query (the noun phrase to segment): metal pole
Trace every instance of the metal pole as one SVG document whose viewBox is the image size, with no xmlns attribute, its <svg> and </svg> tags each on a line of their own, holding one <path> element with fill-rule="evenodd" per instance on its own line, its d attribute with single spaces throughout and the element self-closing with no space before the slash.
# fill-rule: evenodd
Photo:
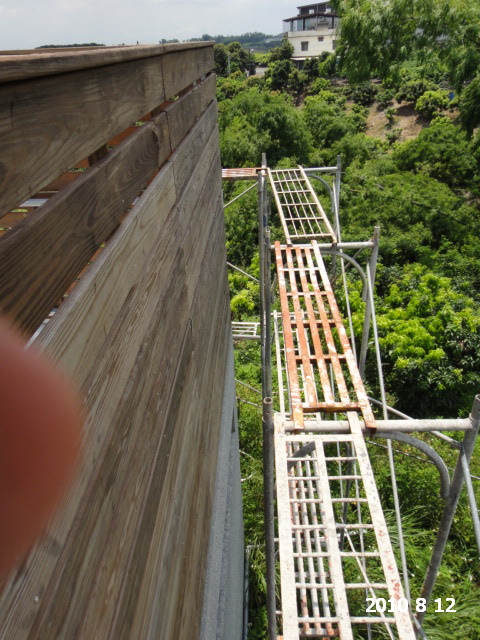
<svg viewBox="0 0 480 640">
<path fill-rule="evenodd" d="M 231 268 L 239 272 L 245 276 L 249 278 L 253 281 L 257 283 L 261 282 L 256 278 L 250 274 L 239 268 L 227 261 L 227 265 Z"/>
<path fill-rule="evenodd" d="M 243 191 L 243 192 L 236 196 L 230 201 L 226 204 L 225 204 L 223 208 L 224 210 L 244 195 L 248 192 L 256 187 L 258 188 L 258 183 L 252 185 Z"/>
<path fill-rule="evenodd" d="M 392 488 L 398 533 L 398 540 L 402 566 L 403 580 L 407 602 L 410 602 L 410 590 L 405 548 L 403 536 L 401 517 L 397 486 L 393 451 L 391 441 L 387 440 L 389 464 L 391 474 Z M 373 289 L 373 280 L 371 270 L 370 262 L 366 267 L 368 287 L 368 300 L 372 321 L 379 380 L 384 420 L 388 420 L 388 414 L 381 359 L 380 347 L 374 306 Z M 375 267 L 377 255 L 372 252 Z M 379 232 L 379 226 L 374 229 Z"/>
<path fill-rule="evenodd" d="M 470 425 L 465 419 L 411 419 L 397 420 L 393 419 L 387 420 L 376 419 L 375 424 L 376 431 L 380 433 L 384 431 L 415 432 L 428 432 L 435 434 L 437 429 L 441 429 L 449 431 L 470 431 Z M 303 424 L 308 431 L 316 432 L 337 433 L 349 433 L 350 429 L 348 420 L 311 420 L 305 419 Z M 361 428 L 365 435 L 369 433 L 369 428 Z M 461 446 L 457 441 L 457 449 Z M 448 442 L 452 441 L 456 442 L 449 438 Z"/>
<path fill-rule="evenodd" d="M 335 181 L 334 185 L 335 187 L 334 191 L 335 199 L 335 209 L 334 209 L 336 229 L 337 234 L 337 238 L 340 242 L 340 223 L 339 219 L 340 203 L 340 196 L 341 174 L 341 157 L 339 154 L 337 157 L 337 165 L 335 175 Z"/>
<path fill-rule="evenodd" d="M 472 520 L 478 549 L 480 555 L 480 521 L 473 486 L 472 484 L 469 466 L 463 446 L 462 447 L 460 455 L 469 502 L 472 516 Z"/>
<path fill-rule="evenodd" d="M 366 296 L 366 306 L 360 353 L 359 366 L 359 371 L 363 379 L 365 371 L 366 359 L 368 347 L 372 309 L 369 295 L 367 290 L 364 295 Z M 371 284 L 372 288 L 375 280 L 376 270 L 378 258 L 379 248 L 380 226 L 374 227 L 373 246 L 370 262 Z"/>
<path fill-rule="evenodd" d="M 263 438 L 264 522 L 266 553 L 266 571 L 268 636 L 269 640 L 276 640 L 277 636 L 276 627 L 276 577 L 275 572 L 274 483 L 272 384 L 271 375 L 271 332 L 270 271 L 270 233 L 268 229 L 268 203 L 266 191 L 266 156 L 262 153 L 262 168 L 258 180 L 259 212 L 260 303 L 261 326 L 263 416 L 262 422 Z"/>
<path fill-rule="evenodd" d="M 432 554 L 421 592 L 421 597 L 425 599 L 427 608 L 431 597 L 443 556 L 463 484 L 464 476 L 464 472 L 462 466 L 462 452 L 460 452 L 450 487 L 449 493 L 444 508 Z M 480 395 L 476 395 L 470 416 L 471 426 L 471 430 L 466 433 L 463 442 L 463 453 L 468 464 L 471 458 L 475 442 L 480 426 Z M 419 612 L 416 617 L 421 623 L 426 612 Z"/>
</svg>

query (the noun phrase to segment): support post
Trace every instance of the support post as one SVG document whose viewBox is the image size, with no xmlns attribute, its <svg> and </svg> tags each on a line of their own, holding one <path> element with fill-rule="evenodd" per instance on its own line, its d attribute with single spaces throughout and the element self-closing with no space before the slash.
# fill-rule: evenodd
<svg viewBox="0 0 480 640">
<path fill-rule="evenodd" d="M 372 309 L 368 290 L 364 294 L 366 301 L 366 306 L 360 353 L 359 365 L 358 366 L 361 377 L 364 377 L 370 330 L 370 324 L 372 316 Z M 375 280 L 379 249 L 380 227 L 376 226 L 374 229 L 372 254 L 370 260 L 370 269 L 372 288 Z"/>
<path fill-rule="evenodd" d="M 431 558 L 421 592 L 421 597 L 425 599 L 427 608 L 431 597 L 440 566 L 463 485 L 464 475 L 464 471 L 462 465 L 469 464 L 480 425 L 480 395 L 476 395 L 470 416 L 471 425 L 471 429 L 465 433 L 462 450 L 460 451 L 441 519 L 439 525 L 438 534 L 432 552 Z M 419 612 L 416 617 L 422 623 L 425 613 Z M 462 463 L 462 457 L 466 460 Z"/>
<path fill-rule="evenodd" d="M 270 233 L 268 229 L 268 201 L 266 189 L 266 178 L 267 170 L 265 154 L 262 154 L 262 167 L 258 179 L 258 203 L 260 283 L 261 350 L 262 373 L 263 413 L 262 421 L 263 439 L 264 523 L 265 538 L 268 633 L 269 640 L 276 640 L 276 579 L 275 575 L 274 481 L 272 385 L 271 372 L 271 349 L 270 254 Z"/>
</svg>

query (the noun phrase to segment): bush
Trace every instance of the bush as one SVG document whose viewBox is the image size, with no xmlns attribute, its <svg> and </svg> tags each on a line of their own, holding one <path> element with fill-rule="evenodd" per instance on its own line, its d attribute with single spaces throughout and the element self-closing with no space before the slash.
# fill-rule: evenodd
<svg viewBox="0 0 480 640">
<path fill-rule="evenodd" d="M 368 106 L 372 104 L 378 91 L 377 87 L 371 83 L 364 83 L 362 84 L 354 85 L 348 88 L 346 93 L 349 99 L 361 105 Z"/>
<path fill-rule="evenodd" d="M 378 91 L 376 98 L 378 105 L 381 109 L 385 109 L 392 105 L 393 100 L 395 96 L 395 92 L 392 88 L 382 89 L 382 90 Z"/>
<path fill-rule="evenodd" d="M 465 89 L 459 99 L 460 120 L 463 127 L 466 131 L 469 137 L 472 135 L 473 131 L 480 123 L 480 75 L 477 75 L 469 85 Z"/>
<path fill-rule="evenodd" d="M 402 133 L 402 129 L 400 128 L 395 128 L 391 130 L 386 132 L 385 137 L 391 147 L 399 138 L 400 138 Z"/>
<path fill-rule="evenodd" d="M 393 156 L 395 161 L 400 169 L 417 171 L 424 170 L 434 177 L 452 187 L 466 187 L 475 175 L 476 162 L 468 144 L 464 133 L 452 124 L 444 119 L 436 119 L 430 127 L 421 131 L 417 138 L 403 143 L 395 150 Z"/>
<path fill-rule="evenodd" d="M 330 81 L 325 78 L 320 78 L 320 77 L 315 79 L 308 89 L 308 95 L 315 95 L 327 89 L 330 85 Z"/>
<path fill-rule="evenodd" d="M 416 110 L 429 119 L 431 119 L 442 111 L 446 110 L 449 105 L 449 94 L 447 91 L 438 89 L 434 91 L 430 90 L 421 95 L 416 102 L 415 107 Z"/>
<path fill-rule="evenodd" d="M 415 79 L 413 80 L 409 80 L 402 84 L 395 95 L 396 100 L 400 102 L 404 101 L 411 102 L 415 102 L 427 91 L 433 91 L 438 89 L 438 86 L 432 82 L 424 79 Z"/>
<path fill-rule="evenodd" d="M 388 107 L 385 112 L 386 117 L 390 124 L 393 124 L 394 120 L 395 120 L 396 110 L 394 107 Z"/>
</svg>

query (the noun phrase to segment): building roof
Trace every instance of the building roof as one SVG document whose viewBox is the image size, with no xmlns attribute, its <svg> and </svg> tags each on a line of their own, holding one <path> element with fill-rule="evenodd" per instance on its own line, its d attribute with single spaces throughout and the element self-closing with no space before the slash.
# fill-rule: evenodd
<svg viewBox="0 0 480 640">
<path fill-rule="evenodd" d="M 338 14 L 331 12 L 325 13 L 327 12 L 325 12 L 321 13 L 305 14 L 300 14 L 290 18 L 284 19 L 283 18 L 283 22 L 290 22 L 298 20 L 308 19 L 318 17 L 333 17 L 331 18 L 340 17 Z"/>
</svg>

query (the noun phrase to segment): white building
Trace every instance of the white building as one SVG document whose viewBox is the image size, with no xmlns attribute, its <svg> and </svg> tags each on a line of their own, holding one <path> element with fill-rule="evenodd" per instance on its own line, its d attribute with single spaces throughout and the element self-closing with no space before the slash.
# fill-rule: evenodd
<svg viewBox="0 0 480 640">
<path fill-rule="evenodd" d="M 330 53 L 335 50 L 337 34 L 339 28 L 340 18 L 332 9 L 327 2 L 297 7 L 298 11 L 297 16 L 283 20 L 284 26 L 283 31 L 294 48 L 292 60 L 301 66 L 305 59 L 319 56 L 325 52 Z"/>
</svg>

